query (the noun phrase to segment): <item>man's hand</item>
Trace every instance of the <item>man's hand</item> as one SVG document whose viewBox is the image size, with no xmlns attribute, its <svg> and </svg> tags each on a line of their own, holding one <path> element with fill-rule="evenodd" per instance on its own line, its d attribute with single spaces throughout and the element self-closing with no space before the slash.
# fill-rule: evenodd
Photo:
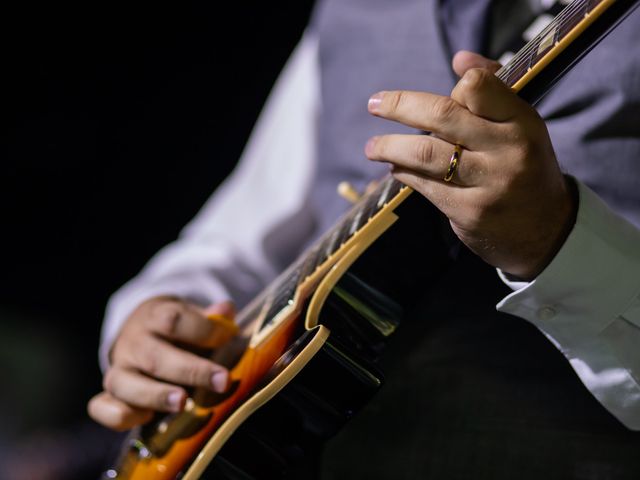
<svg viewBox="0 0 640 480">
<path fill-rule="evenodd" d="M 546 267 L 562 245 L 574 222 L 577 206 L 569 183 L 560 170 L 544 123 L 535 110 L 519 98 L 493 74 L 499 65 L 478 55 L 460 51 L 453 60 L 453 68 L 461 78 L 449 97 L 420 92 L 398 91 L 380 92 L 369 100 L 369 110 L 372 114 L 430 132 L 434 135 L 387 135 L 372 138 L 364 149 L 369 159 L 391 163 L 393 176 L 422 194 L 448 217 L 455 233 L 469 248 L 490 264 L 522 279 L 532 280 Z M 456 143 L 463 147 L 457 170 L 451 182 L 443 181 Z"/>
<path fill-rule="evenodd" d="M 208 388 L 218 392 L 225 392 L 228 382 L 228 372 L 225 368 L 187 350 L 188 346 L 199 348 L 212 348 L 218 346 L 222 331 L 206 315 L 216 314 L 231 318 L 235 315 L 231 303 L 221 303 L 203 311 L 197 307 L 173 298 L 159 297 L 150 300 L 139 306 L 127 320 L 112 349 L 111 356 L 111 366 L 104 376 L 103 385 L 104 391 L 91 399 L 88 405 L 89 414 L 95 420 L 112 429 L 125 430 L 150 420 L 154 411 L 177 412 L 183 408 L 187 394 L 183 386 L 196 386 Z"/>
</svg>

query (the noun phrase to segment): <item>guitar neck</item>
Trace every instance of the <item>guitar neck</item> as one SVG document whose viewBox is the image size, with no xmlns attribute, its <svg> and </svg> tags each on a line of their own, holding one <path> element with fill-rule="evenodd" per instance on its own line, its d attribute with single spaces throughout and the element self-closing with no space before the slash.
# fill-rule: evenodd
<svg viewBox="0 0 640 480">
<path fill-rule="evenodd" d="M 565 7 L 543 30 L 510 59 L 510 61 L 496 72 L 496 76 L 531 104 L 537 103 L 553 86 L 565 74 L 585 55 L 603 39 L 611 30 L 640 4 L 639 0 L 574 0 Z"/>
<path fill-rule="evenodd" d="M 391 176 L 387 176 L 369 193 L 353 206 L 351 210 L 344 214 L 334 226 L 302 253 L 294 263 L 277 277 L 259 296 L 238 314 L 237 321 L 240 325 L 248 324 L 262 312 L 266 322 L 272 319 L 287 303 L 292 302 L 298 286 L 321 267 L 352 238 L 355 234 L 361 230 L 403 190 L 409 189 Z M 266 315 L 262 310 L 267 309 Z"/>
<path fill-rule="evenodd" d="M 543 97 L 559 79 L 619 23 L 638 6 L 640 0 L 573 0 L 537 35 L 496 72 L 496 76 L 526 100 L 533 103 Z M 373 191 L 366 195 L 327 232 L 313 244 L 286 270 L 281 274 L 250 304 L 239 313 L 237 320 L 240 325 L 247 324 L 262 312 L 266 323 L 288 303 L 292 302 L 298 286 L 333 256 L 352 237 L 369 223 L 374 217 L 391 203 L 397 204 L 398 197 L 407 198 L 409 189 L 391 176 L 386 176 Z"/>
</svg>

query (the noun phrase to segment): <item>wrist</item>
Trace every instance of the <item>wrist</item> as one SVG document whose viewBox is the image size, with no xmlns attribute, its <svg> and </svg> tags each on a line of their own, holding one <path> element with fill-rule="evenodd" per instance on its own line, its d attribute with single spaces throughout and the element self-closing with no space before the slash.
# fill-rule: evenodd
<svg viewBox="0 0 640 480">
<path fill-rule="evenodd" d="M 501 268 L 502 272 L 512 281 L 530 281 L 536 278 L 552 261 L 565 243 L 575 224 L 579 205 L 579 195 L 577 185 L 572 177 L 563 174 L 563 188 L 557 200 L 553 201 L 548 208 L 550 215 L 544 215 L 541 225 L 537 241 L 533 242 L 531 250 L 523 255 L 523 262 L 510 268 Z"/>
</svg>

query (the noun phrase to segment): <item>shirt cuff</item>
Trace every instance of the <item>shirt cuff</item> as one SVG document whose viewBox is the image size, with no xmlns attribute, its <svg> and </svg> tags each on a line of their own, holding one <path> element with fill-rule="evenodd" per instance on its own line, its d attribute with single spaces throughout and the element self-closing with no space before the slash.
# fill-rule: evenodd
<svg viewBox="0 0 640 480">
<path fill-rule="evenodd" d="M 629 428 L 640 429 L 640 389 L 638 376 L 634 377 L 633 372 L 640 373 L 640 365 L 633 365 L 638 356 L 627 351 L 631 345 L 640 346 L 640 327 L 625 320 L 625 314 L 637 304 L 640 287 L 640 231 L 631 224 L 608 208 L 598 196 L 582 183 L 577 182 L 579 194 L 579 208 L 575 226 L 557 255 L 542 273 L 531 282 L 514 281 L 498 270 L 499 277 L 515 291 L 498 303 L 497 309 L 526 319 L 538 327 L 566 357 L 584 384 L 605 407 Z M 623 322 L 630 336 L 636 336 L 637 342 L 618 341 L 611 331 L 619 331 Z"/>
</svg>

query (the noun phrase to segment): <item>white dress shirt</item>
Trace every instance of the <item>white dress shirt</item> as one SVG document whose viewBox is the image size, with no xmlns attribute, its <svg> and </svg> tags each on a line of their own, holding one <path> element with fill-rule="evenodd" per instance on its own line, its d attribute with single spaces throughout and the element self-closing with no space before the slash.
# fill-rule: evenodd
<svg viewBox="0 0 640 480">
<path fill-rule="evenodd" d="M 316 120 L 320 105 L 317 39 L 308 32 L 303 37 L 278 79 L 236 168 L 177 239 L 153 257 L 140 274 L 115 293 L 109 302 L 103 327 L 100 354 L 102 369 L 108 368 L 108 352 L 124 321 L 141 302 L 158 295 L 177 295 L 203 305 L 230 299 L 241 305 L 246 303 L 279 272 L 270 255 L 265 250 L 264 239 L 275 236 L 282 222 L 305 222 L 310 214 L 307 196 L 315 171 Z M 550 265 L 531 283 L 512 282 L 497 272 L 514 291 L 498 304 L 497 309 L 531 321 L 565 356 L 584 384 L 608 410 L 629 428 L 640 430 L 640 230 L 613 212 L 586 186 L 578 182 L 580 198 L 577 222 L 567 241 Z M 282 238 L 279 258 L 294 257 L 291 240 Z M 296 238 L 300 245 L 306 238 Z"/>
</svg>

